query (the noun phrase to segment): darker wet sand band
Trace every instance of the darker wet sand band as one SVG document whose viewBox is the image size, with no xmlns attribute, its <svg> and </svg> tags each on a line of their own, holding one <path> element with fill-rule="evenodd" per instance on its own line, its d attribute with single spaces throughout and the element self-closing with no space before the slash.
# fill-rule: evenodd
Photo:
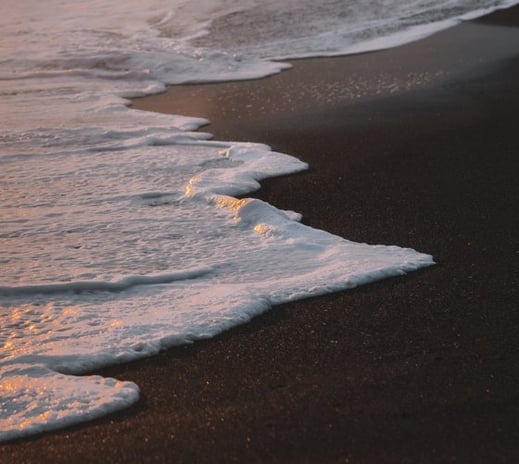
<svg viewBox="0 0 519 464">
<path fill-rule="evenodd" d="M 136 101 L 134 107 L 210 118 L 214 122 L 206 129 L 220 139 L 250 140 L 269 144 L 279 151 L 290 153 L 311 164 L 309 172 L 267 181 L 256 195 L 281 208 L 302 212 L 305 223 L 356 241 L 407 246 L 433 255 L 439 265 L 402 278 L 388 280 L 351 291 L 280 306 L 252 322 L 211 340 L 171 350 L 149 359 L 104 370 L 102 374 L 136 382 L 142 390 L 142 400 L 129 410 L 85 425 L 0 446 L 0 462 L 104 462 L 139 463 L 145 462 L 422 463 L 519 463 L 519 317 L 518 300 L 519 98 L 519 11 L 517 7 L 451 29 L 422 41 L 387 51 L 341 58 L 294 61 L 294 69 L 268 79 L 239 83 L 176 87 L 165 94 Z"/>
</svg>

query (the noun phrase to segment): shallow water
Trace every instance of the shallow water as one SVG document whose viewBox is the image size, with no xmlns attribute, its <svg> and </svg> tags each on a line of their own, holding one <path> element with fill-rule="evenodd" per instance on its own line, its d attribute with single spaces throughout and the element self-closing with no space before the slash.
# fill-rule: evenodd
<svg viewBox="0 0 519 464">
<path fill-rule="evenodd" d="M 391 46 L 421 37 L 458 21 L 513 2 L 471 1 L 367 1 L 358 7 L 356 2 L 291 0 L 281 2 L 233 1 L 196 2 L 159 0 L 74 3 L 63 0 L 9 2 L 0 20 L 0 168 L 0 395 L 0 441 L 88 420 L 136 402 L 139 388 L 134 383 L 77 375 L 105 365 L 151 355 L 171 346 L 213 336 L 283 302 L 333 292 L 431 265 L 433 257 L 406 248 L 360 244 L 301 225 L 297 212 L 281 211 L 259 200 L 234 198 L 257 189 L 262 178 L 301 171 L 308 166 L 293 157 L 271 151 L 267 145 L 212 141 L 209 134 L 194 131 L 207 122 L 202 119 L 146 113 L 127 108 L 128 98 L 158 92 L 167 84 L 261 77 L 289 67 L 268 59 L 340 54 Z"/>
</svg>

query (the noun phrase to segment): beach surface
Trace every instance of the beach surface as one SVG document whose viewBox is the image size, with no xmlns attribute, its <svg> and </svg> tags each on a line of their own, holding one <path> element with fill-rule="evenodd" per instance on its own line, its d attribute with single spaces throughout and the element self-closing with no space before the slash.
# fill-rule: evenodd
<svg viewBox="0 0 519 464">
<path fill-rule="evenodd" d="M 413 463 L 519 463 L 519 336 L 518 259 L 519 141 L 517 117 L 519 113 L 519 7 L 515 7 L 441 32 L 424 40 L 390 50 L 354 56 L 293 61 L 293 69 L 263 80 L 171 88 L 167 93 L 134 101 L 135 108 L 205 117 L 213 123 L 204 129 L 220 140 L 243 140 L 265 143 L 308 162 L 311 169 L 301 174 L 264 181 L 256 195 L 279 208 L 302 212 L 304 223 L 354 241 L 410 247 L 433 255 L 438 265 L 404 277 L 387 280 L 351 291 L 274 307 L 270 312 L 217 338 L 173 349 L 151 358 L 102 370 L 102 375 L 138 383 L 142 398 L 134 407 L 94 422 L 0 446 L 0 461 L 18 463 L 124 462 Z"/>
</svg>

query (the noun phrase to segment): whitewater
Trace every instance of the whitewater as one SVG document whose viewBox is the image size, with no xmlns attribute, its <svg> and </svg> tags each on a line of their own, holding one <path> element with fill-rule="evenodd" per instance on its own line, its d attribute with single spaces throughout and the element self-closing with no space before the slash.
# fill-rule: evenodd
<svg viewBox="0 0 519 464">
<path fill-rule="evenodd" d="M 341 55 L 395 46 L 517 2 L 481 0 L 386 0 L 355 2 L 332 0 L 237 1 L 127 0 L 76 2 L 69 0 L 5 0 L 0 25 L 0 442 L 93 419 L 133 404 L 140 397 L 137 384 L 87 374 L 100 367 L 153 355 L 166 348 L 212 337 L 281 303 L 351 288 L 380 279 L 400 275 L 433 264 L 432 256 L 398 246 L 359 244 L 301 224 L 298 212 L 284 211 L 246 195 L 259 188 L 261 179 L 303 171 L 308 166 L 293 156 L 274 152 L 264 144 L 212 140 L 210 134 L 197 130 L 209 121 L 202 118 L 162 115 L 129 109 L 129 98 L 162 92 L 167 85 L 264 77 L 288 69 L 287 58 Z"/>
</svg>

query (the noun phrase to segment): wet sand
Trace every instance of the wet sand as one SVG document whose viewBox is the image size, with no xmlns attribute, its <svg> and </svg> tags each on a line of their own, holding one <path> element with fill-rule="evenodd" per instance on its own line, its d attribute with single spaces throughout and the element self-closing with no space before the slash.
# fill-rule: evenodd
<svg viewBox="0 0 519 464">
<path fill-rule="evenodd" d="M 102 374 L 136 382 L 142 390 L 142 401 L 127 411 L 84 425 L 0 446 L 0 462 L 130 462 L 437 463 L 519 463 L 519 300 L 518 296 L 519 104 L 519 8 L 513 8 L 396 49 L 350 57 L 294 61 L 294 69 L 268 79 L 238 83 L 177 87 L 162 95 L 135 101 L 135 107 L 205 117 L 214 122 L 205 129 L 220 139 L 259 141 L 310 163 L 310 169 L 302 174 L 265 181 L 257 196 L 281 208 L 302 212 L 305 223 L 356 241 L 407 246 L 433 255 L 438 265 L 419 272 L 345 292 L 276 307 L 268 313 L 217 338 L 168 351 L 153 358 L 104 370 Z"/>
</svg>

